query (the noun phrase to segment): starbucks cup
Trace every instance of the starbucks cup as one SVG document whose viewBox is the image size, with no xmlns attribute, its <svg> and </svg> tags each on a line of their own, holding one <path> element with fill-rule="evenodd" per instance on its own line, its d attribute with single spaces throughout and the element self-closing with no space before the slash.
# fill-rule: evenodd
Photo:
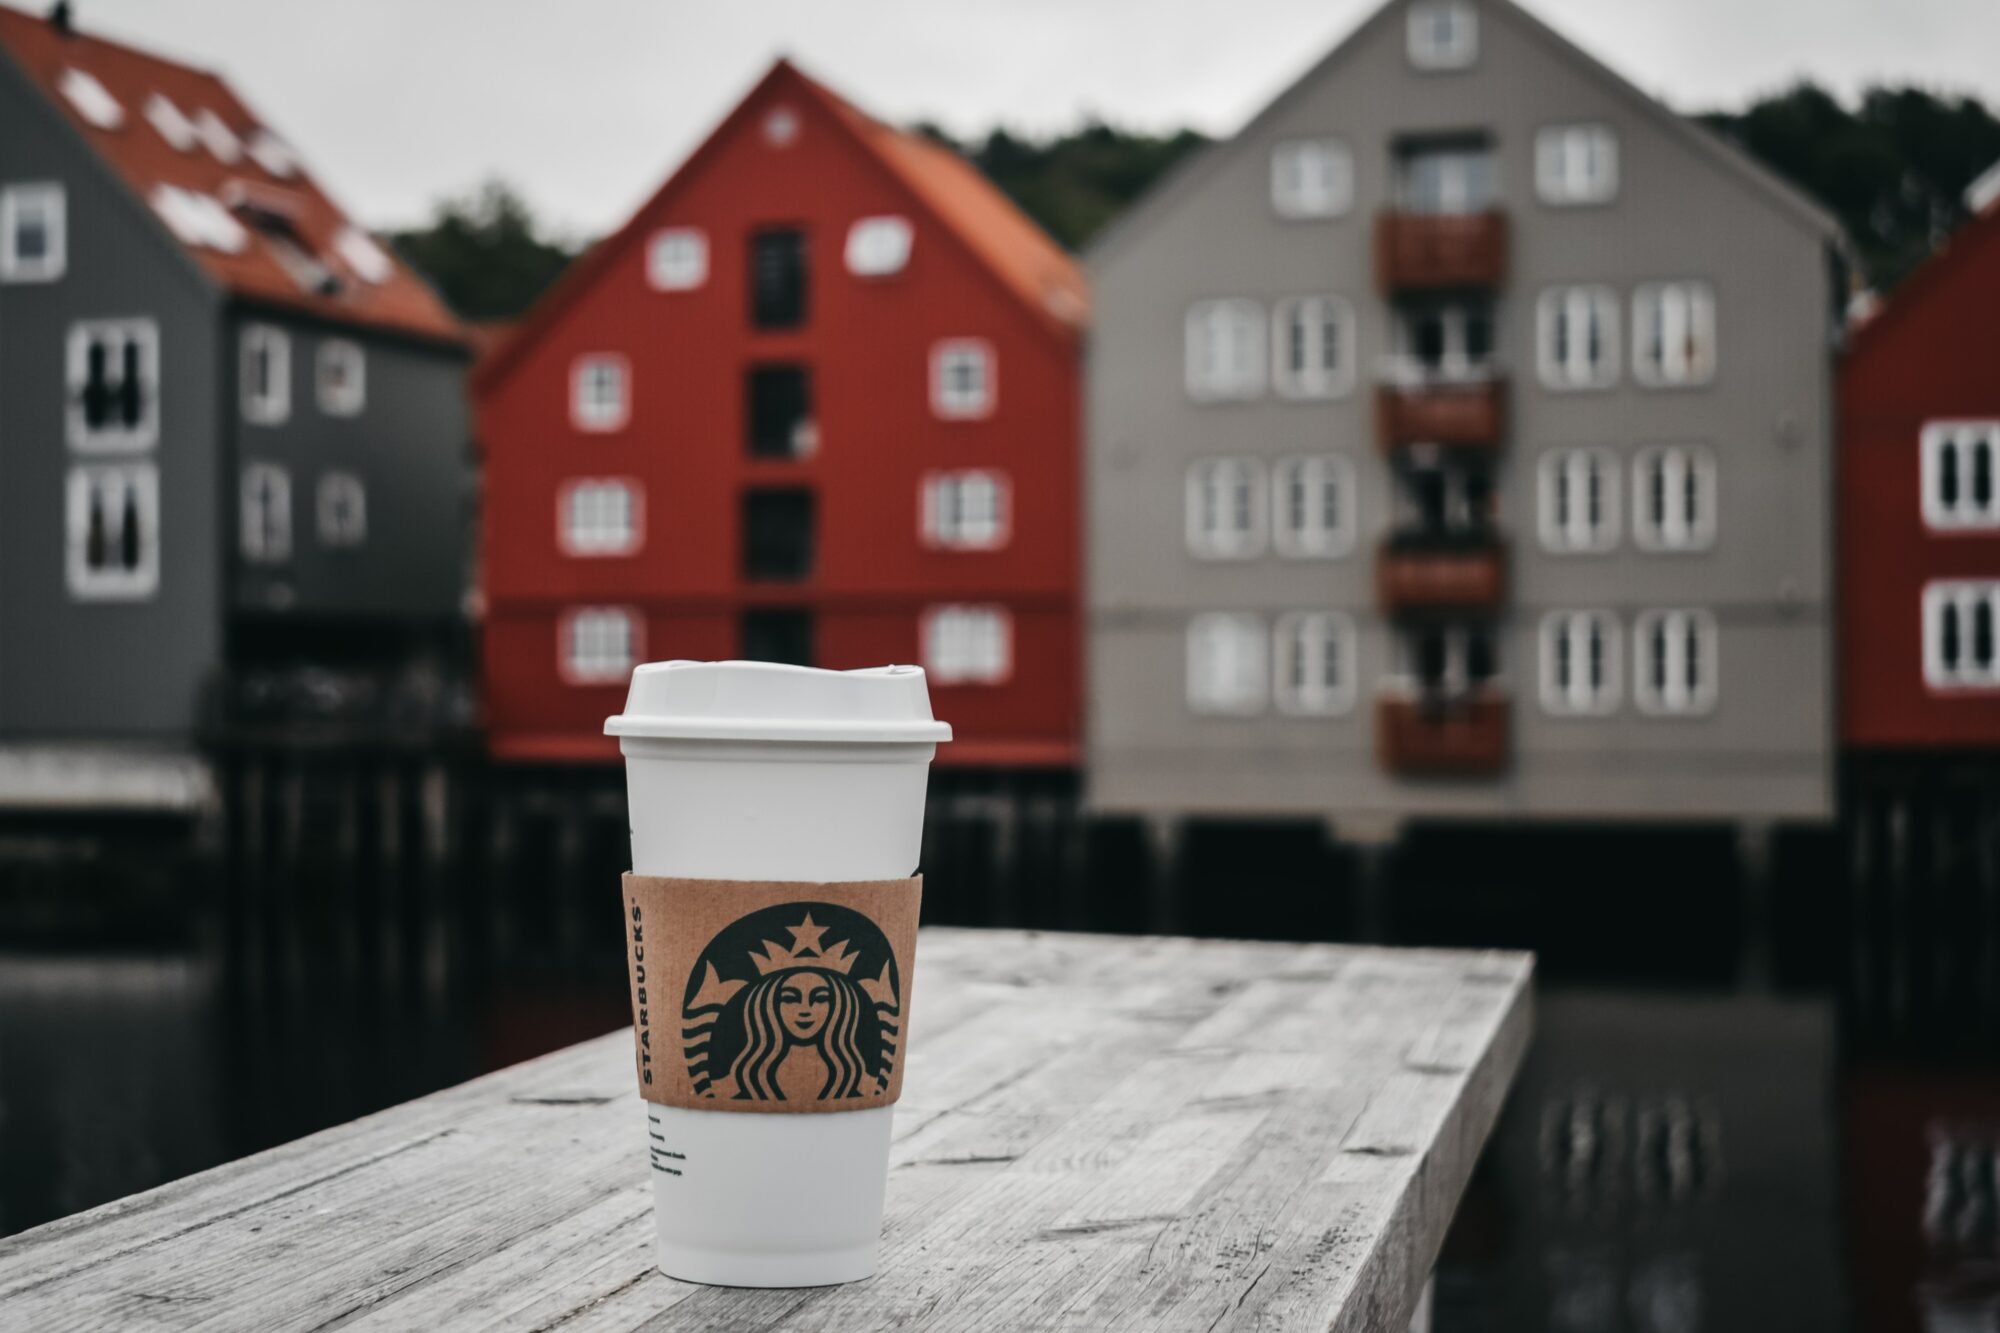
<svg viewBox="0 0 2000 1333">
<path fill-rule="evenodd" d="M 919 860 L 929 762 L 951 728 L 931 716 L 925 676 L 920 667 L 891 666 L 848 673 L 753 662 L 657 662 L 636 668 L 623 714 L 607 719 L 626 761 L 633 878 L 628 880 L 628 915 L 639 917 L 629 885 L 647 876 L 706 897 L 657 901 L 642 934 L 634 921 L 636 1051 L 646 1103 L 648 1168 L 654 1183 L 659 1267 L 668 1276 L 707 1284 L 773 1288 L 843 1283 L 875 1272 L 894 1106 L 750 1114 L 795 1107 L 803 1096 L 882 1097 L 888 1079 L 882 1067 L 843 1071 L 829 1033 L 843 1022 L 853 1032 L 856 1007 L 885 1024 L 877 1051 L 894 1048 L 898 1066 L 906 1033 L 908 961 L 885 963 L 860 917 L 769 904 L 795 884 L 883 881 L 883 892 L 901 892 Z M 661 1105 L 648 1086 L 654 1069 L 684 1083 L 693 1065 L 695 1105 Z M 685 1033 L 712 1033 L 718 1050 L 735 1038 L 735 1053 L 702 1065 L 709 1047 L 681 1048 Z M 748 1051 L 760 1031 L 782 1055 L 789 1037 L 798 1053 L 755 1059 Z M 909 899 L 908 939 L 914 941 L 914 898 Z M 785 1028 L 814 1032 L 817 1046 Z"/>
</svg>

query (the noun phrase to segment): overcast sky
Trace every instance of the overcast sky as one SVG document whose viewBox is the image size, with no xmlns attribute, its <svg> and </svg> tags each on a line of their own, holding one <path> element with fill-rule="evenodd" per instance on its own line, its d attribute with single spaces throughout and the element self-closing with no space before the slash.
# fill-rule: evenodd
<svg viewBox="0 0 2000 1333">
<path fill-rule="evenodd" d="M 495 174 L 517 185 L 552 226 L 574 237 L 611 229 L 658 184 L 779 53 L 788 53 L 875 115 L 900 123 L 929 118 L 964 136 L 1000 123 L 1033 133 L 1067 128 L 1089 113 L 1121 125 L 1153 129 L 1189 124 L 1211 134 L 1231 132 L 1372 10 L 1377 0 L 319 0 L 75 0 L 80 26 L 161 50 L 219 71 L 308 158 L 321 180 L 366 223 L 380 228 L 424 219 L 434 201 Z M 1682 110 L 1734 105 L 1808 75 L 1847 95 L 1870 81 L 1911 81 L 2000 101 L 2000 0 L 1526 0 L 1527 7 L 1639 85 Z"/>
</svg>

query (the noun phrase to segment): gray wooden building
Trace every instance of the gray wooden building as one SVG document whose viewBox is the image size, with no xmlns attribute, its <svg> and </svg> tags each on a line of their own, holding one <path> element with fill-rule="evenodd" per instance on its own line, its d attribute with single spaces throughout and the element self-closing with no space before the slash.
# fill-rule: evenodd
<svg viewBox="0 0 2000 1333">
<path fill-rule="evenodd" d="M 1392 0 L 1235 136 L 1193 157 L 1125 216 L 1086 256 L 1096 295 L 1087 382 L 1088 801 L 1106 813 L 1316 816 L 1375 830 L 1412 817 L 1811 820 L 1830 814 L 1834 736 L 1830 609 L 1831 370 L 1846 282 L 1838 227 L 1822 211 L 1732 149 L 1646 96 L 1507 0 Z"/>
<path fill-rule="evenodd" d="M 328 199 L 297 154 L 212 74 L 75 31 L 61 6 L 47 18 L 0 7 L 0 744 L 87 741 L 189 748 L 206 718 L 281 705 L 299 671 L 318 671 L 302 691 L 337 713 L 341 699 L 378 698 L 462 616 L 471 485 L 463 332 L 430 290 Z"/>
</svg>

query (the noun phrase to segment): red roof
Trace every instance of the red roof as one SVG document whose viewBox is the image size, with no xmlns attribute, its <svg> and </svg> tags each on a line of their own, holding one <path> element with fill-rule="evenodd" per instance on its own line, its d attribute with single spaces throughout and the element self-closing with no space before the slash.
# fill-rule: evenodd
<svg viewBox="0 0 2000 1333">
<path fill-rule="evenodd" d="M 0 6 L 0 50 L 4 50 L 215 282 L 244 297 L 342 322 L 376 325 L 422 336 L 460 341 L 464 332 L 429 287 L 385 248 L 378 246 L 315 184 L 306 170 L 219 77 L 117 43 L 59 28 L 43 17 Z M 219 229 L 231 250 L 185 236 L 189 211 Z M 94 121 L 79 104 L 77 94 L 93 95 L 92 81 L 117 104 Z M 329 294 L 304 285 L 329 271 L 338 287 Z M 235 161 L 224 161 L 206 141 L 210 135 L 227 151 L 235 140 Z M 178 133 L 184 147 L 169 140 L 169 129 Z"/>
</svg>

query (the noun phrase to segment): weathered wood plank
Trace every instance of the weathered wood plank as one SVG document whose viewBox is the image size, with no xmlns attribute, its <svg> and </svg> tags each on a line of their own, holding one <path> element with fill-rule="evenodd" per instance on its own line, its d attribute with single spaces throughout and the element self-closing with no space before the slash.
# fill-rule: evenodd
<svg viewBox="0 0 2000 1333">
<path fill-rule="evenodd" d="M 910 1068 L 897 1118 L 880 1275 L 869 1283 L 799 1292 L 748 1292 L 687 1286 L 653 1270 L 651 1205 L 626 1033 L 618 1033 L 0 1243 L 0 1326 L 42 1329 L 137 1328 L 373 1329 L 474 1326 L 524 1330 L 966 1328 L 1397 1328 L 1405 1325 L 1528 1040 L 1530 960 L 1519 956 L 935 929 L 920 944 Z"/>
</svg>

